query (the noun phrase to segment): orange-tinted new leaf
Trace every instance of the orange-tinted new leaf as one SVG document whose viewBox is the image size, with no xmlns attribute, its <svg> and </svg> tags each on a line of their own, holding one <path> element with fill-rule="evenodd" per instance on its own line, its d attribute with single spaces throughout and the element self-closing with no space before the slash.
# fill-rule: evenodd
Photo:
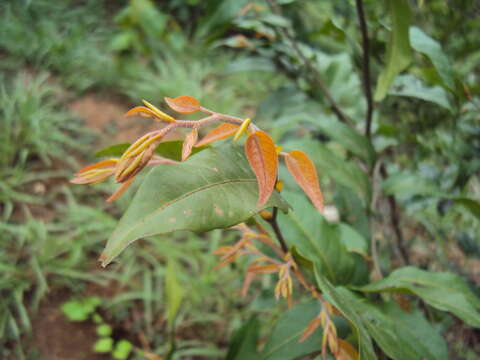
<svg viewBox="0 0 480 360">
<path fill-rule="evenodd" d="M 257 178 L 259 189 L 259 197 L 257 205 L 259 207 L 263 206 L 269 199 L 274 189 L 277 178 L 278 166 L 278 157 L 274 142 L 268 134 L 262 131 L 257 131 L 249 135 L 245 143 L 245 154 Z"/>
<path fill-rule="evenodd" d="M 131 109 L 126 113 L 123 115 L 126 117 L 137 115 L 144 117 L 156 118 L 156 114 L 151 110 L 148 108 L 144 106 L 138 106 Z"/>
<path fill-rule="evenodd" d="M 315 167 L 313 163 L 304 152 L 298 150 L 294 150 L 285 155 L 286 164 L 289 171 L 292 175 L 297 183 L 320 212 L 323 212 L 324 207 L 323 200 L 323 196 L 321 192 Z"/>
<path fill-rule="evenodd" d="M 311 336 L 314 332 L 321 324 L 321 320 L 318 316 L 311 320 L 307 327 L 304 331 L 302 335 L 299 340 L 299 342 L 303 342 L 304 341 Z"/>
<path fill-rule="evenodd" d="M 131 184 L 134 178 L 131 178 L 126 181 L 127 182 L 122 183 L 120 187 L 105 201 L 109 202 L 112 202 L 121 196 L 128 188 Z"/>
<path fill-rule="evenodd" d="M 192 148 L 197 141 L 198 137 L 198 133 L 197 129 L 193 129 L 190 133 L 186 135 L 183 145 L 182 150 L 182 161 L 184 161 L 190 156 L 192 149 Z"/>
<path fill-rule="evenodd" d="M 216 141 L 222 140 L 229 137 L 234 135 L 239 128 L 239 125 L 232 124 L 228 123 L 223 123 L 217 127 L 212 130 L 199 141 L 194 147 L 201 147 Z"/>
<path fill-rule="evenodd" d="M 180 97 L 173 98 L 165 97 L 166 102 L 170 108 L 179 113 L 187 114 L 196 112 L 200 111 L 200 102 L 196 98 L 189 96 L 178 96 Z"/>
<path fill-rule="evenodd" d="M 358 360 L 361 358 L 356 350 L 351 344 L 344 340 L 340 338 L 337 339 L 338 345 L 338 351 L 336 356 L 336 360 Z"/>
<path fill-rule="evenodd" d="M 270 264 L 266 265 L 258 265 L 250 266 L 247 270 L 247 272 L 251 273 L 262 274 L 270 274 L 275 273 L 279 271 L 279 265 L 273 264 Z"/>
</svg>

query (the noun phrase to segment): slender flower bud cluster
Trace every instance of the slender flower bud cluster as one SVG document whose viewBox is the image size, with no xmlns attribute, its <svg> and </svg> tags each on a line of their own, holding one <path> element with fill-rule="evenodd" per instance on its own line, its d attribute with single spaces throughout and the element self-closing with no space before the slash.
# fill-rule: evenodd
<svg viewBox="0 0 480 360">
<path fill-rule="evenodd" d="M 94 164 L 88 166 L 80 170 L 76 173 L 74 178 L 70 180 L 71 183 L 76 184 L 94 184 L 102 182 L 115 173 L 116 166 L 120 159 L 112 158 L 107 160 L 103 160 Z"/>
</svg>

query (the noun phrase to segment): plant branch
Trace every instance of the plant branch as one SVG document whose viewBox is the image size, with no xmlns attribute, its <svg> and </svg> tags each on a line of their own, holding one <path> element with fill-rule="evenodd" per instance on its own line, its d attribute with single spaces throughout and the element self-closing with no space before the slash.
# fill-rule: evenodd
<svg viewBox="0 0 480 360">
<path fill-rule="evenodd" d="M 321 91 L 329 103 L 331 109 L 338 118 L 341 121 L 353 126 L 353 121 L 339 106 L 336 102 L 327 86 L 325 84 L 321 75 L 317 69 L 301 50 L 295 38 L 289 29 L 276 27 L 278 33 L 289 41 L 293 49 L 297 54 L 308 71 L 313 77 L 315 83 Z M 268 5 L 274 13 L 281 16 L 281 11 L 280 9 L 274 0 L 267 0 Z"/>
<path fill-rule="evenodd" d="M 393 228 L 395 234 L 396 240 L 396 246 L 399 255 L 404 265 L 409 265 L 410 263 L 408 252 L 405 246 L 403 234 L 400 227 L 400 222 L 398 208 L 396 200 L 393 195 L 389 195 L 387 199 L 390 209 L 389 213 L 390 217 L 391 224 Z M 381 174 L 383 178 L 387 178 L 388 174 L 386 168 L 382 162 L 380 169 Z"/>
<path fill-rule="evenodd" d="M 274 231 L 277 238 L 280 244 L 282 249 L 285 254 L 288 253 L 288 247 L 282 233 L 277 221 L 278 209 L 277 207 L 273 207 L 272 215 L 271 219 L 266 220 L 271 226 Z"/>
<path fill-rule="evenodd" d="M 370 140 L 371 134 L 371 127 L 373 111 L 373 101 L 371 89 L 370 74 L 369 46 L 368 32 L 363 6 L 363 0 L 356 0 L 357 13 L 359 21 L 361 31 L 362 35 L 363 59 L 363 85 L 367 104 L 366 123 L 365 134 Z"/>
</svg>

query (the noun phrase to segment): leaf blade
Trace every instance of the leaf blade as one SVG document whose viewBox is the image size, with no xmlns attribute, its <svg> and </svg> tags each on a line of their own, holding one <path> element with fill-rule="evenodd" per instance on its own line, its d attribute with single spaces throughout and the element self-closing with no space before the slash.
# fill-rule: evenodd
<svg viewBox="0 0 480 360">
<path fill-rule="evenodd" d="M 182 161 L 185 161 L 190 155 L 192 151 L 192 149 L 198 138 L 198 133 L 197 129 L 193 129 L 190 133 L 186 135 L 182 148 Z"/>
<path fill-rule="evenodd" d="M 258 189 L 256 178 L 250 168 L 240 147 L 230 144 L 229 145 L 205 150 L 190 160 L 174 165 L 157 165 L 149 172 L 109 240 L 101 257 L 102 265 L 106 266 L 130 244 L 142 237 L 168 233 L 173 231 L 182 230 L 201 232 L 219 228 L 227 228 L 246 220 L 264 208 L 276 206 L 284 210 L 289 208 L 276 192 L 261 209 L 257 209 Z M 164 192 L 161 187 L 169 189 Z"/>
<path fill-rule="evenodd" d="M 409 29 L 411 16 L 408 1 L 406 0 L 388 0 L 389 9 L 392 20 L 392 29 L 387 46 L 387 56 L 386 65 L 380 74 L 374 96 L 375 101 L 380 101 L 384 99 L 391 84 L 396 76 L 409 65 L 412 59 L 412 54 L 409 37 Z"/>
<path fill-rule="evenodd" d="M 277 178 L 278 168 L 278 156 L 276 150 L 275 144 L 268 134 L 262 131 L 256 131 L 248 137 L 245 143 L 245 153 L 249 163 L 254 172 L 258 182 L 259 194 L 257 205 L 257 207 L 261 207 L 266 203 L 273 192 Z"/>
<path fill-rule="evenodd" d="M 212 130 L 199 141 L 195 146 L 196 147 L 204 146 L 216 141 L 222 140 L 229 137 L 234 135 L 237 131 L 239 129 L 239 125 L 232 124 L 228 123 L 223 123 L 217 127 Z"/>
<path fill-rule="evenodd" d="M 324 204 L 322 192 L 321 192 L 316 169 L 314 164 L 305 153 L 299 150 L 293 150 L 285 156 L 286 165 L 290 173 L 294 178 L 296 182 L 302 189 L 312 202 L 317 209 L 322 213 L 324 209 Z"/>
<path fill-rule="evenodd" d="M 186 114 L 194 113 L 200 111 L 200 102 L 196 98 L 189 96 L 179 96 L 175 98 L 164 97 L 165 101 L 170 108 L 179 113 Z"/>
</svg>

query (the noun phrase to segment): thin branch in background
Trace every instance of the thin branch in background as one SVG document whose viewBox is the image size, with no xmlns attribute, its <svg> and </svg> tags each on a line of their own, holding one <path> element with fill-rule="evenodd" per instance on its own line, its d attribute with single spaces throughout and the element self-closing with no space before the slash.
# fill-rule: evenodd
<svg viewBox="0 0 480 360">
<path fill-rule="evenodd" d="M 338 118 L 341 121 L 353 127 L 354 123 L 352 119 L 342 110 L 336 102 L 327 86 L 325 84 L 319 71 L 303 53 L 300 48 L 293 34 L 287 28 L 275 27 L 278 33 L 289 41 L 294 51 L 295 51 L 305 67 L 312 76 L 315 83 L 321 91 L 329 103 L 331 109 Z M 281 10 L 274 0 L 266 0 L 273 13 L 281 16 Z"/>
<path fill-rule="evenodd" d="M 404 238 L 400 226 L 400 222 L 398 208 L 395 197 L 393 195 L 389 195 L 387 199 L 390 209 L 390 220 L 396 239 L 396 248 L 401 259 L 404 265 L 409 265 L 410 263 L 408 252 L 405 246 Z M 382 162 L 380 169 L 383 178 L 387 178 L 388 174 L 386 168 Z"/>
<path fill-rule="evenodd" d="M 278 212 L 278 208 L 273 206 L 273 210 L 271 219 L 267 220 L 267 221 L 271 226 L 280 244 L 282 249 L 285 254 L 288 253 L 288 247 L 281 231 L 281 230 L 278 225 L 277 218 Z"/>
<path fill-rule="evenodd" d="M 362 35 L 363 59 L 363 85 L 367 104 L 366 125 L 365 131 L 365 135 L 370 139 L 371 135 L 371 127 L 373 111 L 373 101 L 371 89 L 370 75 L 369 44 L 368 32 L 363 6 L 363 0 L 356 0 L 357 13 L 359 21 L 361 31 Z"/>
</svg>

